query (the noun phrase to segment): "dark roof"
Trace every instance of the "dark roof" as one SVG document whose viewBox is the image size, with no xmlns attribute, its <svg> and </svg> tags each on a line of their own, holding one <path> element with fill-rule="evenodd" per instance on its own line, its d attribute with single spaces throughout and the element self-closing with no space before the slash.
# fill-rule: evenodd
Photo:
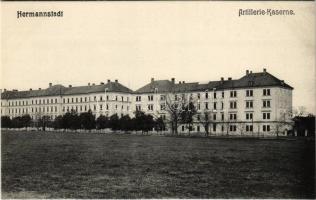
<svg viewBox="0 0 316 200">
<path fill-rule="evenodd" d="M 26 98 L 34 97 L 37 97 L 64 95 L 86 94 L 93 93 L 104 92 L 107 87 L 107 92 L 133 93 L 131 92 L 134 92 L 130 89 L 124 86 L 118 82 L 108 82 L 107 84 L 95 85 L 86 86 L 72 87 L 65 87 L 61 85 L 54 85 L 46 89 L 37 90 L 21 91 L 15 91 L 17 90 L 10 91 L 6 91 L 1 93 L 1 98 L 4 99 Z"/>
<path fill-rule="evenodd" d="M 153 81 L 150 83 L 135 91 L 135 93 L 151 93 L 155 91 L 155 88 L 157 88 L 158 92 L 162 93 L 167 92 L 186 92 L 199 91 L 212 90 L 215 88 L 216 90 L 235 89 L 240 88 L 263 87 L 276 86 L 281 87 L 292 90 L 294 88 L 287 84 L 267 72 L 262 72 L 258 73 L 250 73 L 246 75 L 239 79 L 233 80 L 213 81 L 203 84 L 199 84 L 198 82 L 188 83 L 174 83 L 168 80 L 163 80 Z"/>
<path fill-rule="evenodd" d="M 215 88 L 216 90 L 235 89 L 240 88 L 263 87 L 275 86 L 293 90 L 294 89 L 283 81 L 279 79 L 267 72 L 261 72 L 259 73 L 249 73 L 239 79 L 233 80 L 213 81 L 203 84 L 197 82 L 189 83 L 180 82 L 182 83 L 174 83 L 169 80 L 162 80 L 152 81 L 148 84 L 135 91 L 135 93 L 154 93 L 156 88 L 158 93 L 173 92 L 188 92 L 199 91 L 212 90 Z M 61 85 L 55 85 L 43 90 L 17 91 L 6 91 L 1 94 L 1 98 L 4 99 L 25 98 L 41 96 L 46 96 L 67 95 L 84 94 L 104 92 L 106 87 L 108 92 L 134 93 L 132 90 L 124 86 L 118 82 L 107 82 L 109 83 L 98 85 L 83 86 L 75 87 L 65 87 Z"/>
</svg>

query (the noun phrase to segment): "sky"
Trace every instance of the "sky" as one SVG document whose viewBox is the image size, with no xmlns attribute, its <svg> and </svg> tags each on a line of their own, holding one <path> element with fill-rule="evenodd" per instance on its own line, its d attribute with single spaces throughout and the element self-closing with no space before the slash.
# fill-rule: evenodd
<svg viewBox="0 0 316 200">
<path fill-rule="evenodd" d="M 256 72 L 262 72 L 264 67 L 270 73 L 294 87 L 293 94 L 293 107 L 305 106 L 308 112 L 315 112 L 315 6 L 313 2 L 47 2 L 37 3 L 35 7 L 33 2 L 1 2 L 1 88 L 24 90 L 31 88 L 47 88 L 49 83 L 78 86 L 94 83 L 106 82 L 107 79 L 118 79 L 120 83 L 134 90 L 148 83 L 152 77 L 156 79 L 170 79 L 174 77 L 176 81 L 201 82 L 220 80 L 220 77 L 237 79 L 243 76 L 247 69 Z M 239 9 L 249 9 L 293 9 L 296 14 L 292 16 L 238 16 Z M 16 10 L 29 11 L 63 10 L 64 18 L 16 18 Z"/>
</svg>

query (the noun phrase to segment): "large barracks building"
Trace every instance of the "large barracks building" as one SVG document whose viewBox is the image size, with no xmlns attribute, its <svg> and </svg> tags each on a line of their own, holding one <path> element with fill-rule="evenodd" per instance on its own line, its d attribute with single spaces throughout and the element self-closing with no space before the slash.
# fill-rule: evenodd
<svg viewBox="0 0 316 200">
<path fill-rule="evenodd" d="M 211 122 L 208 128 L 211 134 L 241 134 L 250 135 L 255 133 L 269 135 L 273 135 L 277 131 L 284 134 L 291 129 L 292 92 L 293 88 L 281 80 L 269 73 L 264 68 L 263 72 L 255 73 L 251 71 L 247 70 L 244 76 L 239 79 L 228 78 L 228 79 L 221 78 L 218 80 L 202 84 L 198 82 L 188 83 L 181 81 L 177 82 L 173 77 L 169 80 L 154 80 L 154 78 L 146 85 L 135 91 L 133 91 L 120 83 L 116 80 L 98 84 L 88 84 L 85 86 L 74 87 L 70 85 L 66 87 L 62 85 L 54 85 L 50 82 L 48 88 L 42 89 L 23 91 L 14 90 L 8 91 L 4 89 L 1 93 L 1 116 L 7 115 L 11 118 L 28 114 L 35 120 L 45 115 L 49 116 L 53 120 L 57 115 L 62 115 L 71 110 L 75 110 L 79 113 L 86 112 L 90 109 L 97 117 L 101 115 L 110 116 L 117 113 L 120 116 L 127 115 L 134 116 L 134 111 L 139 110 L 152 115 L 156 118 L 161 117 L 168 122 L 168 114 L 167 107 L 172 101 L 176 102 L 181 100 L 188 99 L 193 102 L 198 112 L 194 117 L 193 132 L 204 132 L 204 126 L 200 123 L 204 113 L 210 114 Z M 187 132 L 185 125 L 180 125 L 178 131 L 181 132 Z"/>
</svg>

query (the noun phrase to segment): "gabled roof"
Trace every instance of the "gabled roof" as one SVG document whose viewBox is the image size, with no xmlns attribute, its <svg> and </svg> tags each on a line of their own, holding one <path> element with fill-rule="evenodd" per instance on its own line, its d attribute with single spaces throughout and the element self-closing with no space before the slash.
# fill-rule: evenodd
<svg viewBox="0 0 316 200">
<path fill-rule="evenodd" d="M 74 87 L 65 87 L 61 85 L 54 85 L 46 89 L 37 90 L 21 91 L 15 91 L 17 90 L 10 91 L 6 91 L 1 93 L 1 98 L 4 99 L 26 98 L 35 97 L 54 96 L 65 95 L 86 94 L 92 93 L 105 92 L 106 87 L 108 92 L 133 93 L 131 92 L 134 92 L 130 89 L 124 86 L 118 82 L 108 82 L 107 84 L 95 85 L 84 86 Z"/>
<path fill-rule="evenodd" d="M 148 93 L 155 92 L 155 88 L 157 88 L 159 92 L 168 92 L 173 90 L 174 85 L 171 81 L 167 80 L 160 80 L 156 81 L 153 81 L 150 83 L 142 87 L 135 91 L 135 93 Z"/>
<path fill-rule="evenodd" d="M 154 93 L 156 89 L 158 93 L 174 92 L 187 92 L 213 90 L 214 88 L 217 90 L 234 89 L 241 88 L 262 87 L 266 87 L 275 86 L 293 90 L 294 89 L 283 81 L 277 78 L 266 71 L 258 73 L 248 73 L 244 76 L 239 79 L 233 80 L 229 80 L 211 81 L 207 83 L 200 84 L 199 82 L 186 83 L 182 82 L 178 83 L 174 83 L 174 81 L 164 80 L 151 81 L 151 82 L 135 91 L 136 94 L 147 93 Z M 25 98 L 45 96 L 70 95 L 84 94 L 104 92 L 107 87 L 107 92 L 134 93 L 132 90 L 115 81 L 116 82 L 108 82 L 105 84 L 97 85 L 93 85 L 74 87 L 65 87 L 61 85 L 55 85 L 43 90 L 17 91 L 6 91 L 1 93 L 1 98 L 4 99 Z"/>
<path fill-rule="evenodd" d="M 215 90 L 235 89 L 242 88 L 261 87 L 265 87 L 276 86 L 281 87 L 292 90 L 293 88 L 279 79 L 267 72 L 261 72 L 259 73 L 249 73 L 239 79 L 233 80 L 210 81 L 210 82 L 205 84 L 201 84 L 197 82 L 189 83 L 179 82 L 181 83 L 174 83 L 168 80 L 163 80 L 153 81 L 137 90 L 135 93 L 151 93 L 155 92 L 156 87 L 157 92 L 161 93 L 168 92 L 184 92 L 203 91 L 217 89 Z"/>
</svg>

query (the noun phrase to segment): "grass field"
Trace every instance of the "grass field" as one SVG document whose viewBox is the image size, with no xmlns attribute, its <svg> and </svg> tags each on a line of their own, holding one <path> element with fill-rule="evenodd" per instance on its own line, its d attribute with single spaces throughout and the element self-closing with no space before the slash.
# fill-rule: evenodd
<svg viewBox="0 0 316 200">
<path fill-rule="evenodd" d="M 296 140 L 231 139 L 216 138 L 186 138 L 126 135 L 79 133 L 3 132 L 1 137 L 2 159 L 2 198 L 315 198 L 314 172 L 315 166 L 314 142 L 300 139 Z"/>
</svg>

